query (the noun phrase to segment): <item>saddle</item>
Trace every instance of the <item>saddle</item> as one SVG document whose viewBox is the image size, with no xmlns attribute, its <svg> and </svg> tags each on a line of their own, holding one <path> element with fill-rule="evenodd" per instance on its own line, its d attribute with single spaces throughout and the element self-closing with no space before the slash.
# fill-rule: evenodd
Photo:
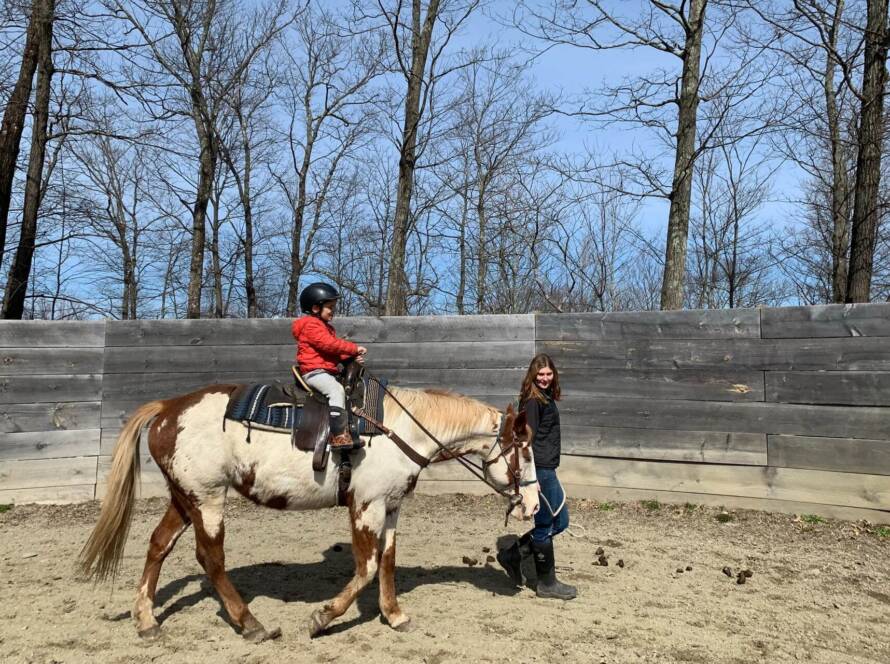
<svg viewBox="0 0 890 664">
<path fill-rule="evenodd" d="M 336 435 L 349 430 L 354 440 L 361 436 L 372 436 L 383 433 L 367 420 L 350 416 L 350 411 L 365 413 L 377 421 L 383 420 L 383 392 L 379 383 L 364 376 L 364 368 L 356 362 L 347 364 L 340 378 L 346 393 L 348 410 L 330 406 L 325 396 L 309 386 L 299 373 L 296 367 L 292 368 L 295 384 L 286 386 L 280 383 L 240 385 L 230 396 L 224 418 L 243 423 L 248 428 L 247 443 L 252 428 L 291 435 L 292 445 L 301 451 L 313 451 L 313 469 L 320 472 L 326 467 L 328 455 L 328 441 L 332 433 Z"/>
</svg>

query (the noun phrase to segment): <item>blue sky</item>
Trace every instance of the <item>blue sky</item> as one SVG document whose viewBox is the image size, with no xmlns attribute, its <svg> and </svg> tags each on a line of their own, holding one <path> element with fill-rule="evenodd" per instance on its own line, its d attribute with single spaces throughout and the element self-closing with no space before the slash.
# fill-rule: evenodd
<svg viewBox="0 0 890 664">
<path fill-rule="evenodd" d="M 565 45 L 550 48 L 535 57 L 532 72 L 535 84 L 542 89 L 562 92 L 570 96 L 618 82 L 623 78 L 651 72 L 659 67 L 678 68 L 680 60 L 648 48 L 596 51 Z M 567 151 L 588 152 L 595 150 L 608 154 L 628 154 L 633 147 L 642 148 L 652 143 L 652 134 L 646 129 L 614 126 L 604 129 L 589 122 L 563 116 L 551 120 L 562 136 L 558 148 Z M 531 50 L 544 50 L 545 45 L 508 28 L 491 16 L 504 16 L 516 3 L 508 1 L 493 3 L 486 12 L 474 15 L 458 42 L 460 46 L 477 42 L 512 44 Z M 775 175 L 771 200 L 759 210 L 759 221 L 768 221 L 777 227 L 793 221 L 795 205 L 788 200 L 796 197 L 801 185 L 802 173 L 792 164 L 784 164 Z M 638 222 L 648 233 L 664 235 L 667 223 L 668 205 L 666 200 L 648 199 L 641 208 Z M 614 0 L 613 5 L 628 6 L 649 0 Z M 550 5 L 549 0 L 542 0 L 541 6 Z"/>
</svg>

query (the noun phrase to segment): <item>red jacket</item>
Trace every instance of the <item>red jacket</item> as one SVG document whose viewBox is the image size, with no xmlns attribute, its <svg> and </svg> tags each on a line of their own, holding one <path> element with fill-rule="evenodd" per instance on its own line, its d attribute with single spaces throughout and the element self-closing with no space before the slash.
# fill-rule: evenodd
<svg viewBox="0 0 890 664">
<path fill-rule="evenodd" d="M 350 358 L 358 354 L 358 346 L 354 343 L 338 338 L 332 325 L 315 316 L 307 315 L 293 321 L 292 332 L 298 346 L 296 359 L 301 374 L 320 369 L 332 372 L 337 372 L 337 363 Z"/>
</svg>

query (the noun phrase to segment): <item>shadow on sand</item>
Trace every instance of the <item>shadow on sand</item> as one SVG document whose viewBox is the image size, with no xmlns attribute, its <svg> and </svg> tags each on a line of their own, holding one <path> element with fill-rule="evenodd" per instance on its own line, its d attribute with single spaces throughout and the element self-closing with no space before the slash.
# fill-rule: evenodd
<svg viewBox="0 0 890 664">
<path fill-rule="evenodd" d="M 228 570 L 229 577 L 247 604 L 257 597 L 266 597 L 283 601 L 319 604 L 331 599 L 341 591 L 352 576 L 354 568 L 350 545 L 337 543 L 324 551 L 322 560 L 310 564 L 273 562 L 249 565 Z M 396 566 L 396 591 L 400 595 L 423 585 L 467 583 L 475 586 L 481 590 L 504 596 L 511 596 L 519 593 L 499 566 L 473 566 L 434 566 L 429 568 Z M 156 617 L 161 624 L 171 615 L 216 595 L 208 578 L 203 574 L 193 574 L 172 581 L 157 590 L 155 605 L 163 608 Z M 379 617 L 378 586 L 376 578 L 356 599 L 359 617 L 344 623 L 335 623 L 327 631 L 330 635 Z M 179 596 L 188 585 L 196 581 L 200 582 L 200 590 Z M 221 604 L 218 613 L 223 619 L 230 622 Z"/>
</svg>

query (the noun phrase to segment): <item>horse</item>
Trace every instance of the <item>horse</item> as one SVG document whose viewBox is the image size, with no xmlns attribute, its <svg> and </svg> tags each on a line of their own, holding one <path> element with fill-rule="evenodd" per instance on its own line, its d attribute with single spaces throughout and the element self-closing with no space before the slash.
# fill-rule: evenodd
<svg viewBox="0 0 890 664">
<path fill-rule="evenodd" d="M 280 636 L 280 629 L 267 629 L 256 619 L 226 574 L 224 554 L 224 505 L 229 487 L 261 506 L 298 511 L 336 506 L 339 470 L 331 463 L 320 473 L 312 470 L 312 453 L 294 449 L 289 435 L 249 428 L 238 422 L 223 420 L 229 398 L 239 385 L 217 384 L 168 400 L 153 401 L 140 406 L 124 425 L 116 444 L 99 518 L 77 561 L 81 576 L 98 582 L 113 578 L 119 568 L 128 533 L 140 467 L 139 443 L 143 427 L 148 427 L 148 449 L 165 478 L 170 494 L 169 506 L 152 534 L 132 614 L 139 636 L 154 639 L 162 633 L 152 609 L 162 564 L 189 525 L 195 526 L 196 557 L 217 592 L 234 626 L 245 639 L 257 643 Z M 308 623 L 310 637 L 318 636 L 347 609 L 376 573 L 379 577 L 379 607 L 385 621 L 397 631 L 410 628 L 410 618 L 401 610 L 395 593 L 396 527 L 402 501 L 414 488 L 424 460 L 435 462 L 473 455 L 483 460 L 484 480 L 502 493 L 515 489 L 507 514 L 529 520 L 539 507 L 533 459 L 529 449 L 530 433 L 523 414 L 509 406 L 504 413 L 475 399 L 447 391 L 390 387 L 384 399 L 384 426 L 392 432 L 391 440 L 380 438 L 351 453 L 354 468 L 346 497 L 355 567 L 353 577 L 333 600 L 313 612 Z M 398 438 L 411 449 L 402 451 L 394 441 Z"/>
</svg>

